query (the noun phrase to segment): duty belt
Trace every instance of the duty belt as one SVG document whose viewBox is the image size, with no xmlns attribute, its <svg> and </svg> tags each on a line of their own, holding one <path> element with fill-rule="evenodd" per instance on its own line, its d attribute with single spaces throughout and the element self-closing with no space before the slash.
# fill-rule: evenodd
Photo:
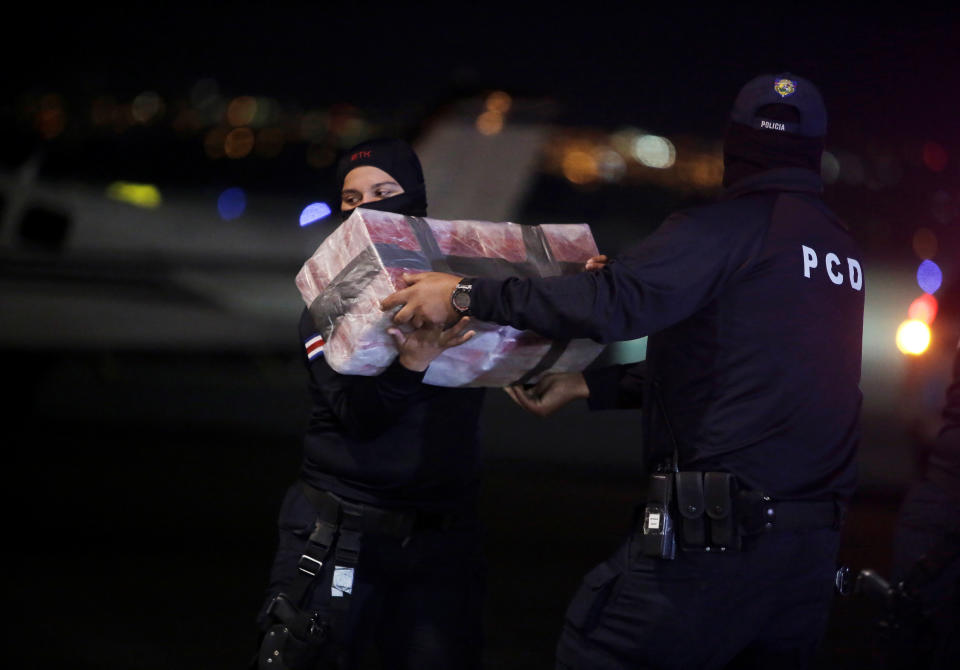
<svg viewBox="0 0 960 670">
<path fill-rule="evenodd" d="M 375 533 L 403 539 L 410 537 L 414 533 L 427 530 L 449 530 L 459 518 L 458 514 L 451 512 L 442 513 L 417 510 L 401 510 L 384 508 L 348 500 L 331 492 L 317 489 L 301 481 L 303 492 L 315 509 L 321 521 L 336 524 L 342 519 L 345 512 L 353 516 L 360 532 L 365 533 Z"/>
<path fill-rule="evenodd" d="M 761 493 L 752 491 L 745 491 L 738 494 L 736 504 L 738 520 L 742 534 L 748 535 L 779 530 L 799 530 L 821 528 L 829 528 L 840 529 L 844 518 L 844 507 L 838 500 L 805 501 L 793 501 L 775 500 Z"/>
<path fill-rule="evenodd" d="M 845 511 L 839 500 L 777 500 L 759 491 L 741 489 L 735 475 L 724 472 L 680 471 L 658 471 L 649 476 L 646 505 L 642 508 L 643 522 L 636 524 L 640 550 L 643 555 L 672 559 L 677 548 L 692 551 L 735 551 L 741 549 L 743 539 L 774 531 L 792 531 L 822 528 L 840 529 Z"/>
</svg>

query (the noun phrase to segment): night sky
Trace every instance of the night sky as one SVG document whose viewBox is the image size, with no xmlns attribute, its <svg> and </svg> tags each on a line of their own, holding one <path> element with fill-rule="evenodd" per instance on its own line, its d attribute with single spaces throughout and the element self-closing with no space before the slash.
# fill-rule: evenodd
<svg viewBox="0 0 960 670">
<path fill-rule="evenodd" d="M 955 111 L 960 98 L 960 24 L 956 10 L 861 12 L 850 9 L 798 9 L 787 3 L 686 8 L 677 3 L 624 7 L 507 4 L 448 5 L 427 11 L 364 3 L 225 5 L 214 8 L 175 3 L 138 8 L 30 11 L 14 22 L 16 37 L 2 46 L 8 61 L 21 65 L 3 77 L 14 92 L 36 85 L 133 95 L 149 87 L 168 95 L 188 89 L 199 77 L 215 77 L 227 94 L 271 95 L 317 106 L 346 101 L 361 107 L 381 109 L 430 104 L 469 89 L 502 88 L 516 95 L 544 96 L 560 101 L 566 121 L 604 126 L 643 122 L 662 132 L 720 132 L 724 112 L 741 84 L 759 72 L 789 70 L 820 85 L 834 120 L 831 133 L 880 133 L 889 138 L 923 130 L 940 142 L 956 143 Z"/>
</svg>

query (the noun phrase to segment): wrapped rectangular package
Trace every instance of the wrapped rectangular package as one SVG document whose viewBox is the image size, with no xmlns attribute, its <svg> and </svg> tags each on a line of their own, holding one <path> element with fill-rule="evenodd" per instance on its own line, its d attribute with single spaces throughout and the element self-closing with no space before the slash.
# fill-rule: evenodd
<svg viewBox="0 0 960 670">
<path fill-rule="evenodd" d="M 469 277 L 544 277 L 582 272 L 587 258 L 599 254 L 588 224 L 545 224 L 534 226 L 491 222 L 421 218 L 359 208 L 331 234 L 301 268 L 295 282 L 324 341 L 323 355 L 334 370 L 343 374 L 379 375 L 398 355 L 393 339 L 387 332 L 393 314 L 380 311 L 380 300 L 406 285 L 400 276 L 405 272 L 442 271 Z M 495 387 L 515 383 L 534 383 L 544 372 L 581 371 L 601 353 L 603 345 L 587 339 L 554 342 L 532 332 L 476 321 L 470 327 L 478 333 L 464 344 L 447 350 L 432 362 L 423 381 L 428 384 L 452 387 L 475 386 Z"/>
</svg>

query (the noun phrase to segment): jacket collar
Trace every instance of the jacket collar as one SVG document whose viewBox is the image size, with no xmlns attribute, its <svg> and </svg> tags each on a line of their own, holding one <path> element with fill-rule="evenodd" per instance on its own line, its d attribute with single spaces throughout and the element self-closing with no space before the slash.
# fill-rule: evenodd
<svg viewBox="0 0 960 670">
<path fill-rule="evenodd" d="M 819 196 L 823 194 L 823 184 L 819 175 L 812 171 L 804 168 L 789 167 L 787 168 L 778 168 L 757 173 L 739 180 L 725 189 L 722 199 L 726 200 L 757 192 L 772 191 L 787 192 L 799 192 Z"/>
</svg>

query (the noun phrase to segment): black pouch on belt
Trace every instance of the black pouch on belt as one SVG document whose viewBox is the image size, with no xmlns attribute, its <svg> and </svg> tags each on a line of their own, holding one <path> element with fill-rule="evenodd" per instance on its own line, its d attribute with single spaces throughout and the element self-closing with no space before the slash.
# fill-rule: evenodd
<svg viewBox="0 0 960 670">
<path fill-rule="evenodd" d="M 706 513 L 709 520 L 710 545 L 714 547 L 731 550 L 739 550 L 741 545 L 739 532 L 733 508 L 733 502 L 736 496 L 736 480 L 730 473 L 718 472 L 706 472 L 703 479 Z"/>
<path fill-rule="evenodd" d="M 705 502 L 704 498 L 703 473 L 699 471 L 682 471 L 675 474 L 676 482 L 677 506 L 679 514 L 680 537 L 682 544 L 685 548 L 702 548 L 706 545 L 707 537 L 706 524 L 704 516 Z"/>
</svg>

